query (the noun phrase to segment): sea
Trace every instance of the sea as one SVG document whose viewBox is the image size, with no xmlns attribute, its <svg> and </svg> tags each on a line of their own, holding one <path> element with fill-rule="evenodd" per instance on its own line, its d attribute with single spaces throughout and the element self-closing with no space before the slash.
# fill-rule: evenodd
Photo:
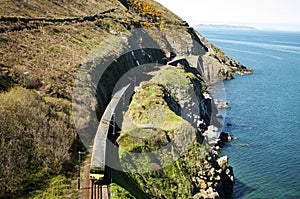
<svg viewBox="0 0 300 199">
<path fill-rule="evenodd" d="M 224 125 L 235 139 L 224 146 L 220 155 L 229 157 L 229 164 L 234 168 L 235 182 L 233 198 L 238 199 L 242 198 L 257 199 L 300 199 L 300 32 L 274 31 L 227 28 L 196 28 L 207 40 L 220 48 L 230 57 L 253 69 L 253 75 L 235 75 L 233 80 L 223 82 L 226 98 L 230 108 L 226 110 Z"/>
</svg>

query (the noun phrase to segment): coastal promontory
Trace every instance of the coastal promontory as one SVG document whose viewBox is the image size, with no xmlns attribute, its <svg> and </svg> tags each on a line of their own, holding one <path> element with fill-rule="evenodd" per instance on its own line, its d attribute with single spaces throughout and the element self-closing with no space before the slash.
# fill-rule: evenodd
<svg viewBox="0 0 300 199">
<path fill-rule="evenodd" d="M 111 194 L 112 198 L 222 198 L 232 193 L 234 181 L 233 169 L 229 166 L 227 157 L 220 157 L 214 144 L 208 143 L 205 135 L 209 134 L 211 128 L 219 130 L 221 126 L 216 116 L 218 111 L 208 88 L 215 82 L 232 79 L 234 73 L 247 74 L 252 72 L 240 63 L 226 56 L 222 50 L 212 44 L 180 18 L 153 0 L 88 0 L 83 2 L 78 0 L 28 1 L 14 1 L 0 0 L 0 152 L 0 198 L 77 198 L 83 196 L 77 189 L 78 151 L 86 151 L 85 162 L 89 159 L 92 144 L 100 118 L 107 107 L 117 86 L 131 84 L 128 103 L 116 128 L 117 136 L 115 144 L 120 149 L 114 158 L 124 170 L 112 169 Z M 132 155 L 133 153 L 142 154 L 143 158 Z"/>
</svg>

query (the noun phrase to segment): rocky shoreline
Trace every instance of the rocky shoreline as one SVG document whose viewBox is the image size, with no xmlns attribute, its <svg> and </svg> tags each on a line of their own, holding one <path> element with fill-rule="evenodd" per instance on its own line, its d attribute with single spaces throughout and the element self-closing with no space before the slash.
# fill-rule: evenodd
<svg viewBox="0 0 300 199">
<path fill-rule="evenodd" d="M 198 173 L 198 176 L 193 177 L 193 181 L 198 189 L 198 193 L 193 196 L 195 198 L 224 198 L 229 197 L 232 195 L 235 182 L 233 168 L 229 164 L 229 157 L 227 156 L 220 157 L 219 154 L 225 144 L 232 141 L 233 137 L 229 134 L 231 133 L 220 132 L 221 127 L 215 124 L 207 127 L 207 129 L 202 135 L 204 138 L 204 144 L 211 146 L 209 154 L 205 157 L 204 166 L 204 170 Z M 213 106 L 215 106 L 217 110 L 230 108 L 227 102 L 222 100 L 214 99 L 212 101 Z M 223 119 L 223 115 L 214 115 L 218 119 Z"/>
<path fill-rule="evenodd" d="M 210 156 L 207 157 L 204 163 L 204 171 L 199 172 L 199 176 L 195 177 L 192 179 L 196 186 L 200 191 L 192 197 L 197 198 L 223 198 L 226 196 L 230 196 L 233 192 L 233 186 L 235 182 L 234 178 L 233 169 L 232 167 L 228 166 L 228 157 L 226 156 L 219 158 L 216 150 L 212 150 Z"/>
<path fill-rule="evenodd" d="M 219 157 L 219 153 L 223 145 L 227 142 L 231 141 L 231 136 L 227 133 L 221 133 L 219 137 L 216 140 L 217 144 L 211 147 L 211 151 L 205 158 L 203 170 L 198 173 L 198 176 L 193 176 L 192 180 L 199 192 L 192 197 L 199 199 L 202 198 L 223 198 L 227 196 L 231 196 L 233 192 L 233 187 L 235 183 L 233 168 L 229 164 L 229 160 L 228 156 Z"/>
</svg>

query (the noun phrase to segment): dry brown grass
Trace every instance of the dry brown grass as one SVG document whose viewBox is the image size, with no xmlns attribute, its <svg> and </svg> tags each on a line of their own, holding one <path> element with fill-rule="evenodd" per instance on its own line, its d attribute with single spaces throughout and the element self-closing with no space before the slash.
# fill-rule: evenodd
<svg viewBox="0 0 300 199">
<path fill-rule="evenodd" d="M 104 34 L 99 34 L 100 30 L 92 22 L 86 22 L 79 24 L 66 24 L 59 26 L 49 26 L 33 30 L 27 30 L 4 33 L 0 35 L 0 39 L 5 42 L 1 42 L 1 50 L 3 53 L 0 59 L 0 63 L 10 68 L 13 72 L 17 71 L 30 75 L 32 78 L 39 77 L 43 85 L 42 90 L 49 94 L 56 94 L 70 99 L 71 95 L 71 89 L 75 75 L 80 63 L 82 63 L 90 51 L 96 44 L 96 43 L 101 41 Z"/>
<path fill-rule="evenodd" d="M 59 18 L 72 17 L 93 15 L 94 14 L 99 13 L 108 9 L 111 7 L 115 7 L 114 3 L 110 1 L 94 0 L 88 0 L 84 1 L 76 0 L 29 0 L 31 1 L 25 0 L 0 0 L 1 7 L 0 8 L 0 12 L 2 16 L 12 16 L 35 17 L 42 17 Z"/>
<path fill-rule="evenodd" d="M 126 17 L 126 14 L 123 14 L 124 10 L 116 1 L 104 1 L 90 0 L 83 2 L 77 0 L 73 1 L 66 0 L 46 1 L 39 0 L 31 1 L 12 1 L 0 0 L 1 5 L 0 12 L 3 17 L 32 17 L 41 18 L 45 17 L 50 19 L 55 18 L 59 19 L 63 18 L 93 16 L 113 8 L 119 8 L 119 10 L 112 14 L 107 13 L 107 19 L 95 19 L 92 21 L 59 22 L 33 21 L 26 22 L 22 21 L 8 21 L 0 20 L 0 61 L 1 71 L 5 67 L 6 74 L 0 74 L 2 77 L 6 75 L 12 77 L 13 83 L 19 84 L 28 88 L 32 87 L 38 89 L 43 93 L 56 97 L 71 99 L 72 87 L 78 69 L 88 56 L 91 51 L 109 34 L 109 29 L 114 26 L 119 27 L 113 20 L 114 15 Z M 32 79 L 39 83 L 32 86 Z"/>
</svg>

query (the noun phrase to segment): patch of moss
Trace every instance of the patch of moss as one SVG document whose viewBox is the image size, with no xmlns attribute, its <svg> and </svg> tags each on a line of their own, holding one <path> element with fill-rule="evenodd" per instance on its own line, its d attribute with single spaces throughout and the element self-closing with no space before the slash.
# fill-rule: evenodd
<svg viewBox="0 0 300 199">
<path fill-rule="evenodd" d="M 133 99 L 128 111 L 125 115 L 125 118 L 123 124 L 123 132 L 126 133 L 145 125 L 149 125 L 162 130 L 176 129 L 183 120 L 172 111 L 170 109 L 167 103 L 164 98 L 167 92 L 165 88 L 156 84 L 150 83 L 152 84 L 145 84 L 141 86 L 141 90 L 136 93 L 133 97 Z"/>
<path fill-rule="evenodd" d="M 113 171 L 118 173 L 112 176 L 114 181 L 114 177 L 118 186 L 114 185 L 113 194 L 114 198 L 122 198 L 126 196 L 132 197 L 134 196 L 136 197 L 138 192 L 146 194 L 148 196 L 143 196 L 143 198 L 192 198 L 194 190 L 194 187 L 192 181 L 192 177 L 198 175 L 198 172 L 202 171 L 203 163 L 204 159 L 207 154 L 206 148 L 202 146 L 195 142 L 186 153 L 182 157 L 174 161 L 171 161 L 169 165 L 163 168 L 156 163 L 151 162 L 151 158 L 145 158 L 145 163 L 148 162 L 152 169 L 148 172 L 144 173 L 124 173 L 120 171 Z"/>
<path fill-rule="evenodd" d="M 193 73 L 187 72 L 184 70 L 183 66 L 180 66 L 180 65 L 176 67 L 172 66 L 165 66 L 161 68 L 162 69 L 158 71 L 153 73 L 153 77 L 154 76 L 151 81 L 154 82 L 158 83 L 166 87 L 166 88 L 170 88 L 171 87 L 180 89 L 185 90 L 189 90 L 191 85 L 192 81 L 197 79 Z"/>
</svg>

